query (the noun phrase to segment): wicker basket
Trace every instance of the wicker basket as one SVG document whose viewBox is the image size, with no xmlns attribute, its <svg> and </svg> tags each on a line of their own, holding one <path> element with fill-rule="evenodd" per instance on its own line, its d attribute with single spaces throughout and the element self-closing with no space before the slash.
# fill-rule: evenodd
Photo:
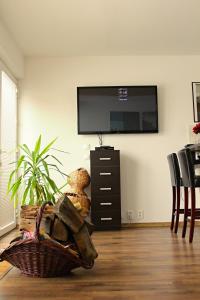
<svg viewBox="0 0 200 300">
<path fill-rule="evenodd" d="M 65 247 L 62 245 L 51 239 L 45 239 L 41 236 L 39 232 L 42 216 L 45 206 L 50 203 L 45 203 L 40 209 L 37 216 L 36 221 L 36 227 L 34 235 L 34 238 L 26 239 L 11 243 L 9 247 L 2 251 L 0 255 L 0 261 L 6 260 L 14 266 L 20 269 L 22 273 L 30 276 L 37 277 L 51 277 L 62 276 L 66 275 L 73 269 L 79 267 L 90 268 L 94 265 L 88 265 L 84 263 L 78 255 L 70 249 Z"/>
</svg>

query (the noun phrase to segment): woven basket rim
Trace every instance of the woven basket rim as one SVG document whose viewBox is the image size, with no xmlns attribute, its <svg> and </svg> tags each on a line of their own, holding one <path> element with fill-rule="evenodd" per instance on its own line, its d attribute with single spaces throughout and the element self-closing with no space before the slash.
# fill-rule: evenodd
<svg viewBox="0 0 200 300">
<path fill-rule="evenodd" d="M 0 262 L 4 254 L 5 253 L 13 248 L 17 247 L 21 245 L 28 245 L 34 243 L 39 243 L 43 245 L 59 251 L 64 255 L 69 255 L 69 254 L 76 259 L 80 259 L 79 256 L 78 252 L 72 250 L 77 253 L 77 255 L 71 251 L 70 244 L 66 246 L 64 246 L 61 244 L 53 240 L 47 239 L 42 240 L 38 240 L 35 238 L 31 238 L 27 239 L 21 240 L 14 242 L 12 242 L 9 246 L 4 249 L 0 251 Z"/>
</svg>

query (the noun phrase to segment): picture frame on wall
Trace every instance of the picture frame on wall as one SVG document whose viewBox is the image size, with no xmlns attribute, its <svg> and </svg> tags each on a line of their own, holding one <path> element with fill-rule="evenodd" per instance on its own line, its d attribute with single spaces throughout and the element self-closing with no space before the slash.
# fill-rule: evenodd
<svg viewBox="0 0 200 300">
<path fill-rule="evenodd" d="M 200 122 L 200 82 L 192 82 L 192 87 L 193 103 L 193 108 L 194 122 Z"/>
</svg>

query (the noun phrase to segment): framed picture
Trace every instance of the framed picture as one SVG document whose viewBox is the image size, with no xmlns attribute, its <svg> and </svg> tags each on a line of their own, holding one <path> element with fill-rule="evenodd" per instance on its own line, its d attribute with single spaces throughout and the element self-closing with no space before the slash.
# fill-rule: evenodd
<svg viewBox="0 0 200 300">
<path fill-rule="evenodd" d="M 200 82 L 192 82 L 192 87 L 193 103 L 193 110 L 194 118 L 194 122 L 200 122 Z"/>
</svg>

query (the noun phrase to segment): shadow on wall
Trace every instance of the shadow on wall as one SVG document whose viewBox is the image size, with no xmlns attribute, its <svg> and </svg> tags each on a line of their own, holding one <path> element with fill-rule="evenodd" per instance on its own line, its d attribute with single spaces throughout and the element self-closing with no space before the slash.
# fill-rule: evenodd
<svg viewBox="0 0 200 300">
<path fill-rule="evenodd" d="M 134 212 L 139 205 L 139 201 L 138 197 L 139 193 L 139 185 L 140 187 L 139 181 L 140 167 L 141 167 L 137 160 L 131 159 L 131 157 L 127 156 L 122 153 L 121 154 L 120 159 L 121 184 L 121 196 L 122 218 L 122 223 L 126 223 L 131 221 L 127 219 L 127 211 L 131 210 L 132 211 Z M 134 219 L 130 222 L 134 222 Z"/>
</svg>

